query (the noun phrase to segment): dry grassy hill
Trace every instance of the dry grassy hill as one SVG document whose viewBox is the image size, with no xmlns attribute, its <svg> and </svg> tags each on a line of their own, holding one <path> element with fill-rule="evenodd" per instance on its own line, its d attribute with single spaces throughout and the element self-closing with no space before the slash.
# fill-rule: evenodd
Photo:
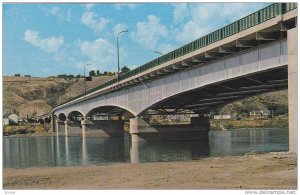
<svg viewBox="0 0 300 195">
<path fill-rule="evenodd" d="M 67 79 L 51 77 L 51 78 L 23 77 L 17 77 L 3 76 L 3 113 L 13 112 L 15 110 L 20 116 L 22 118 L 27 116 L 31 117 L 35 112 L 38 116 L 44 114 L 48 112 L 57 105 L 69 100 L 71 98 L 79 95 L 84 92 L 84 78 L 76 78 L 68 80 Z M 101 77 L 93 77 L 93 81 L 89 82 L 86 82 L 86 86 L 87 90 L 89 90 L 115 77 L 111 76 L 103 76 Z"/>
<path fill-rule="evenodd" d="M 72 98 L 84 93 L 85 90 L 84 85 L 84 79 L 82 78 L 79 79 L 75 78 L 73 83 L 65 90 L 65 93 L 54 99 L 58 100 L 57 101 L 57 105 L 58 105 L 64 102 L 68 101 Z M 100 77 L 94 77 L 93 76 L 92 81 L 87 81 L 86 84 L 86 89 L 87 91 L 96 87 L 116 77 L 112 76 L 102 76 Z"/>
<path fill-rule="evenodd" d="M 3 76 L 3 113 L 13 112 L 14 110 L 19 114 L 21 118 L 28 116 L 30 117 L 35 113 L 41 115 L 49 112 L 54 107 L 64 102 L 68 101 L 72 98 L 81 94 L 84 93 L 84 78 L 79 78 L 67 79 L 51 77 L 50 78 L 18 77 Z M 217 112 L 221 114 L 238 113 L 244 113 L 253 110 L 271 109 L 275 111 L 275 114 L 286 114 L 288 102 L 287 94 L 287 90 L 284 90 L 276 92 L 268 93 L 257 96 L 255 96 L 229 104 L 217 109 Z M 116 77 L 112 76 L 102 76 L 100 77 L 93 77 L 93 81 L 86 82 L 86 87 L 87 91 L 100 85 Z"/>
<path fill-rule="evenodd" d="M 238 101 L 228 104 L 220 108 L 219 109 L 219 114 L 229 114 L 240 113 L 238 114 L 248 113 L 253 110 L 264 110 L 266 109 L 273 110 L 275 115 L 282 115 L 287 114 L 288 110 L 288 94 L 287 90 L 280 90 L 280 91 L 265 93 L 260 95 L 254 96 Z"/>
</svg>

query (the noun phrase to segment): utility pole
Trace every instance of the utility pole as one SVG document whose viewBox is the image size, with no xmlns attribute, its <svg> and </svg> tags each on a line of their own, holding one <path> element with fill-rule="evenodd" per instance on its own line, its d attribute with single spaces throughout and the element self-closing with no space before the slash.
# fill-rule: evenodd
<svg viewBox="0 0 300 195">
<path fill-rule="evenodd" d="M 91 63 L 87 63 L 89 64 L 85 64 L 84 67 L 84 88 L 85 90 L 84 95 L 86 95 L 86 79 L 85 70 L 86 66 L 91 65 Z"/>
<path fill-rule="evenodd" d="M 122 30 L 124 31 L 120 31 L 117 36 L 117 50 L 118 64 L 118 70 L 117 79 L 119 83 L 119 75 L 120 71 L 119 58 L 119 36 L 121 33 L 128 32 L 128 30 Z"/>
</svg>

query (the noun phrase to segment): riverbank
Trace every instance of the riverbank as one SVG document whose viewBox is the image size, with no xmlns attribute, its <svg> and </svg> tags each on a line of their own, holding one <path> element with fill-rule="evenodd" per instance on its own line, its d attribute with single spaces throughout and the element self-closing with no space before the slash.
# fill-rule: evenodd
<svg viewBox="0 0 300 195">
<path fill-rule="evenodd" d="M 7 125 L 3 126 L 3 136 L 20 135 L 25 135 L 30 136 L 35 134 L 36 135 L 46 134 L 48 133 L 50 129 L 50 125 Z"/>
<path fill-rule="evenodd" d="M 146 163 L 123 163 L 101 166 L 69 167 L 53 167 L 37 168 L 15 169 L 3 169 L 3 188 L 6 189 L 297 189 L 297 158 L 296 154 L 286 153 L 270 153 L 268 154 L 254 154 L 242 156 L 228 157 L 216 157 L 204 158 L 200 160 L 185 162 L 168 162 Z"/>
<path fill-rule="evenodd" d="M 288 116 L 283 115 L 285 116 L 277 116 L 273 118 L 264 119 L 250 118 L 246 118 L 239 120 L 210 120 L 210 126 L 211 130 L 217 130 L 232 129 L 251 128 L 288 128 Z"/>
</svg>

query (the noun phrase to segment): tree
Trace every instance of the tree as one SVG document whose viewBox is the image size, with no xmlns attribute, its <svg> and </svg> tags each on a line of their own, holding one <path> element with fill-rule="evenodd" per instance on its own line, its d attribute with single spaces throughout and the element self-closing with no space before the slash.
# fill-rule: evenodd
<svg viewBox="0 0 300 195">
<path fill-rule="evenodd" d="M 106 70 L 103 74 L 106 75 L 108 74 Z"/>
<path fill-rule="evenodd" d="M 94 70 L 91 70 L 89 73 L 90 78 L 91 77 L 96 75 Z"/>
<path fill-rule="evenodd" d="M 126 66 L 125 66 L 121 68 L 121 73 L 125 73 L 129 71 L 131 71 L 129 70 L 131 69 Z"/>
<path fill-rule="evenodd" d="M 100 71 L 98 69 L 96 72 L 97 77 L 98 76 L 100 76 Z"/>
</svg>

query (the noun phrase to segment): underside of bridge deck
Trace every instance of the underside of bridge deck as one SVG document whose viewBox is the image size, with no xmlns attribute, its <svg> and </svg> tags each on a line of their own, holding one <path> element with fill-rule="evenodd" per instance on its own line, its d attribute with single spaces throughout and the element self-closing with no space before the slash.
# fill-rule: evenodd
<svg viewBox="0 0 300 195">
<path fill-rule="evenodd" d="M 250 75 L 245 76 L 222 82 L 210 85 L 194 90 L 183 93 L 177 95 L 164 100 L 154 105 L 143 112 L 142 115 L 150 115 L 160 113 L 168 114 L 185 113 L 189 111 L 188 113 L 206 114 L 217 107 L 242 99 L 256 95 L 264 93 L 278 90 L 287 89 L 288 85 L 288 73 L 287 66 L 276 68 L 277 69 L 270 70 L 256 74 Z"/>
</svg>

